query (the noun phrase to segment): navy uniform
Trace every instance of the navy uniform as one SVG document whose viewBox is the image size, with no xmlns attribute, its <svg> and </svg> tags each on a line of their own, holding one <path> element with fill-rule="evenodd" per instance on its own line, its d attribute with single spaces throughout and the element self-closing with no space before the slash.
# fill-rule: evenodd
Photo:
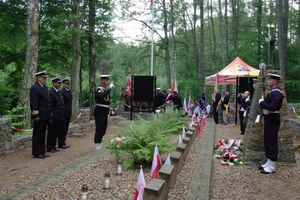
<svg viewBox="0 0 300 200">
<path fill-rule="evenodd" d="M 213 105 L 214 122 L 217 124 L 218 124 L 218 105 L 221 99 L 221 95 L 218 91 L 215 96 L 215 99 Z"/>
<path fill-rule="evenodd" d="M 65 142 L 66 140 L 66 136 L 68 132 L 69 125 L 71 116 L 72 116 L 72 104 L 73 96 L 71 90 L 68 89 L 70 88 L 64 87 L 60 91 L 60 92 L 63 98 L 63 102 L 64 108 L 63 113 L 64 117 L 63 128 L 63 133 L 60 138 L 59 136 L 58 139 L 58 147 L 61 148 L 65 149 L 70 147 L 68 144 L 67 146 Z M 70 84 L 70 78 L 66 78 L 62 80 L 62 81 L 65 87 L 66 84 Z"/>
<path fill-rule="evenodd" d="M 31 87 L 30 92 L 30 106 L 32 114 L 32 119 L 34 119 L 34 123 L 32 139 L 32 155 L 36 158 L 44 159 L 46 157 L 50 157 L 48 156 L 50 155 L 46 154 L 45 145 L 45 138 L 47 126 L 49 118 L 49 107 L 48 90 L 46 84 L 45 86 L 47 76 L 46 71 L 42 71 L 35 74 L 37 78 L 37 82 Z"/>
<path fill-rule="evenodd" d="M 108 82 L 109 84 L 109 79 L 110 75 L 102 75 L 100 76 L 101 80 L 101 84 L 97 87 L 95 95 L 96 103 L 96 105 L 94 109 L 94 114 L 96 129 L 94 139 L 95 147 L 95 151 L 101 149 L 101 145 L 102 139 L 106 132 L 108 120 L 108 116 L 110 108 L 110 92 L 113 86 L 113 82 L 108 89 L 107 87 Z"/>
<path fill-rule="evenodd" d="M 269 77 L 268 84 L 272 84 L 271 80 L 272 81 L 276 80 L 277 84 L 273 86 L 267 95 L 265 100 L 260 99 L 259 102 L 263 109 L 264 117 L 264 137 L 265 155 L 267 158 L 267 163 L 260 167 L 262 173 L 273 173 L 277 170 L 275 169 L 276 165 L 276 161 L 278 160 L 278 133 L 280 125 L 280 116 L 279 111 L 282 106 L 283 99 L 283 95 L 278 85 L 279 79 L 280 81 L 281 76 L 274 74 L 268 74 Z"/>
<path fill-rule="evenodd" d="M 163 105 L 164 103 L 164 97 L 163 93 L 160 92 L 160 88 L 157 88 L 157 92 L 156 92 L 154 101 L 155 105 L 155 107 L 159 107 Z"/>
<path fill-rule="evenodd" d="M 50 114 L 50 119 L 51 121 L 48 127 L 47 143 L 46 148 L 47 146 L 47 152 L 55 153 L 55 152 L 60 150 L 56 149 L 56 141 L 59 136 L 60 138 L 63 133 L 63 123 L 64 119 L 63 110 L 63 98 L 58 89 L 59 89 L 61 82 L 61 81 L 60 77 L 57 77 L 53 79 L 52 78 L 53 86 L 49 91 L 50 109 L 51 116 Z M 55 88 L 54 84 L 59 84 L 59 88 Z"/>
</svg>

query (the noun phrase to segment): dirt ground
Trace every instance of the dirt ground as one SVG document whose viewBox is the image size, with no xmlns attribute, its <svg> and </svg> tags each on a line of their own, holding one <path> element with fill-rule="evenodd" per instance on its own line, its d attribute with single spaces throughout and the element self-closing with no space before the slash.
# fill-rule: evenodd
<svg viewBox="0 0 300 200">
<path fill-rule="evenodd" d="M 51 157 L 44 159 L 36 159 L 31 157 L 31 147 L 25 149 L 21 151 L 7 155 L 0 156 L 0 175 L 1 179 L 0 184 L 0 197 L 5 193 L 15 189 L 35 180 L 35 179 L 52 171 L 60 168 L 94 151 L 94 145 L 93 143 L 94 131 L 74 136 L 68 136 L 66 143 L 72 147 L 68 149 L 61 149 L 61 151 L 56 153 L 49 153 Z M 248 189 L 253 191 L 250 193 L 264 193 L 263 199 L 268 199 L 269 194 L 274 197 L 274 189 L 272 192 L 272 184 L 276 189 L 275 193 L 282 194 L 283 189 L 285 194 L 290 193 L 290 194 L 299 193 L 299 182 L 294 179 L 299 180 L 300 175 L 296 177 L 288 175 L 288 170 L 284 170 L 286 174 L 277 173 L 272 176 L 267 175 L 262 179 L 260 178 L 254 179 L 250 182 L 246 181 L 250 177 L 242 177 L 247 175 L 242 171 L 253 170 L 253 166 L 241 166 L 241 168 L 224 167 L 220 168 L 221 173 L 231 173 L 232 169 L 237 170 L 237 172 L 244 181 L 243 182 L 245 187 L 249 187 Z M 121 134 L 118 130 L 109 126 L 105 138 L 113 134 L 116 135 Z M 294 136 L 294 145 L 300 145 L 300 139 Z M 222 179 L 222 184 L 227 185 L 233 180 L 226 180 Z M 217 131 L 225 131 L 223 126 L 217 126 Z M 212 187 L 212 191 L 218 190 L 219 186 L 215 189 L 213 183 Z M 294 198 L 291 199 L 300 199 L 299 194 Z M 299 156 L 297 156 L 298 167 L 299 169 Z M 236 198 L 229 195 L 229 199 L 234 199 Z M 230 191 L 225 189 L 224 194 Z M 125 126 L 121 124 L 117 124 L 117 126 Z M 250 196 L 245 199 L 252 199 Z M 238 133 L 238 127 L 235 127 Z M 216 173 L 212 176 L 218 176 Z M 285 196 L 279 195 L 280 198 Z M 230 129 L 229 126 L 225 128 Z M 257 170 L 252 172 L 256 173 Z M 109 142 L 107 140 L 103 142 Z M 263 196 L 259 195 L 257 196 L 261 197 Z"/>
</svg>

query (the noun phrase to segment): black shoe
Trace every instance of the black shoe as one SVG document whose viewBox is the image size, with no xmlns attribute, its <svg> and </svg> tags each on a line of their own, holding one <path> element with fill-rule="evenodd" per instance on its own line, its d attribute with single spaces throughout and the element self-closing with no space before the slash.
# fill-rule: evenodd
<svg viewBox="0 0 300 200">
<path fill-rule="evenodd" d="M 50 157 L 50 155 L 48 154 L 43 154 L 44 157 Z"/>
<path fill-rule="evenodd" d="M 263 170 L 264 168 L 260 165 L 258 168 L 259 170 Z"/>
<path fill-rule="evenodd" d="M 39 156 L 34 156 L 34 158 L 45 159 L 45 156 L 41 155 L 37 155 Z"/>
<path fill-rule="evenodd" d="M 274 173 L 277 171 L 272 172 L 268 172 L 263 169 L 262 171 L 261 169 L 261 173 L 265 174 L 269 174 Z"/>
<path fill-rule="evenodd" d="M 68 145 L 64 145 L 68 148 L 70 148 L 70 146 Z"/>
<path fill-rule="evenodd" d="M 56 152 L 61 151 L 59 149 L 55 149 Z"/>
<path fill-rule="evenodd" d="M 62 149 L 66 149 L 69 148 L 65 145 L 61 146 L 58 147 Z"/>
<path fill-rule="evenodd" d="M 56 150 L 54 149 L 47 149 L 47 152 L 56 153 Z"/>
</svg>

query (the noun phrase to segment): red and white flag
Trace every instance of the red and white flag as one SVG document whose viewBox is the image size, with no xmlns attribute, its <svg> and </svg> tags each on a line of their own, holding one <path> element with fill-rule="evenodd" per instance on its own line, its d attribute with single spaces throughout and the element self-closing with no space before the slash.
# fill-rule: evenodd
<svg viewBox="0 0 300 200">
<path fill-rule="evenodd" d="M 186 111 L 187 111 L 186 96 L 184 99 L 183 110 Z"/>
<path fill-rule="evenodd" d="M 179 136 L 179 140 L 178 144 L 183 144 L 182 138 L 180 134 Z"/>
<path fill-rule="evenodd" d="M 160 160 L 159 152 L 156 144 L 153 157 L 152 165 L 151 169 L 152 179 L 156 179 L 158 176 L 158 166 L 161 165 L 162 165 L 161 158 Z"/>
<path fill-rule="evenodd" d="M 166 99 L 167 102 L 169 98 L 170 98 L 174 91 L 177 91 L 178 92 L 177 86 L 176 75 L 175 75 L 172 86 L 171 90 L 169 94 Z"/>
<path fill-rule="evenodd" d="M 142 186 L 138 195 L 137 200 L 143 200 L 143 192 L 144 188 Z"/>
<path fill-rule="evenodd" d="M 139 196 L 143 197 L 144 189 L 146 186 L 146 185 L 143 172 L 142 167 L 141 165 L 141 169 L 139 175 L 137 184 L 136 191 L 135 195 L 134 200 L 137 200 Z M 141 193 L 143 194 L 140 194 Z"/>
<path fill-rule="evenodd" d="M 214 91 L 215 91 L 213 87 L 212 91 L 211 100 L 211 105 L 212 107 L 214 103 L 214 99 L 215 98 L 214 94 L 215 96 Z"/>
<path fill-rule="evenodd" d="M 200 124 L 198 125 L 197 136 L 200 135 L 201 131 L 202 133 L 201 126 Z"/>
<path fill-rule="evenodd" d="M 183 126 L 182 138 L 184 138 L 186 135 L 185 127 Z"/>
<path fill-rule="evenodd" d="M 127 73 L 129 73 L 128 77 L 127 84 L 126 94 L 130 96 L 131 94 L 132 89 L 131 88 L 132 84 L 131 83 L 131 71 L 129 68 L 129 72 Z"/>
<path fill-rule="evenodd" d="M 165 164 L 171 165 L 170 154 L 168 154 L 168 156 L 165 162 Z"/>
</svg>

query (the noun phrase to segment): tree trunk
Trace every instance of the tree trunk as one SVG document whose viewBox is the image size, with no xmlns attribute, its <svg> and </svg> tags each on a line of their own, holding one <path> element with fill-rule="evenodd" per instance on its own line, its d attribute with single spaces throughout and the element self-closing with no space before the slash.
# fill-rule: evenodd
<svg viewBox="0 0 300 200">
<path fill-rule="evenodd" d="M 278 32 L 278 38 L 279 56 L 280 70 L 283 80 L 286 80 L 286 72 L 287 52 L 287 41 L 288 13 L 288 0 L 280 0 L 276 0 L 276 12 L 277 16 Z M 284 5 L 283 6 L 283 1 L 284 1 Z"/>
<path fill-rule="evenodd" d="M 73 117 L 77 114 L 79 98 L 79 83 L 80 85 L 79 77 L 81 62 L 81 54 L 80 33 L 79 34 L 80 26 L 80 19 L 79 12 L 80 0 L 74 0 L 73 10 L 74 14 L 74 20 L 72 38 L 72 46 L 73 60 L 72 64 L 71 83 L 71 88 L 73 95 L 73 101 L 72 108 L 74 112 L 73 113 Z"/>
<path fill-rule="evenodd" d="M 210 15 L 212 28 L 213 40 L 213 68 L 214 72 L 216 72 L 216 68 L 215 70 L 216 64 L 216 37 L 214 24 L 213 11 L 213 3 L 212 5 L 213 0 L 211 0 L 211 13 Z"/>
<path fill-rule="evenodd" d="M 30 128 L 30 121 L 31 115 L 30 106 L 29 91 L 31 87 L 35 82 L 35 75 L 33 75 L 37 72 L 38 58 L 38 45 L 39 39 L 38 41 L 39 27 L 39 9 L 38 0 L 27 0 L 27 21 L 26 44 L 26 60 L 24 73 L 24 77 L 21 91 L 19 99 L 19 104 L 24 105 L 25 108 L 23 112 L 24 128 Z"/>
<path fill-rule="evenodd" d="M 231 0 L 232 14 L 232 37 L 233 51 L 235 55 L 237 48 L 237 4 L 236 0 Z"/>
<path fill-rule="evenodd" d="M 225 42 L 224 40 L 225 44 L 225 62 L 227 65 L 228 55 L 228 20 L 227 16 L 228 10 L 228 4 L 227 0 L 225 0 L 225 4 L 224 19 L 224 30 Z"/>
<path fill-rule="evenodd" d="M 196 9 L 197 11 L 197 2 L 198 2 L 197 0 L 193 0 L 193 10 L 194 8 L 193 19 L 192 29 L 193 39 L 193 50 L 191 62 L 192 62 L 191 65 L 192 66 L 196 65 L 196 67 L 198 63 L 196 58 L 198 54 L 197 51 L 197 47 L 196 32 L 196 28 L 197 14 Z"/>
<path fill-rule="evenodd" d="M 96 83 L 95 79 L 96 69 L 96 62 L 95 43 L 95 0 L 89 0 L 89 85 L 90 105 L 90 113 L 93 117 L 94 114 L 93 109 L 95 105 L 95 97 Z"/>
<path fill-rule="evenodd" d="M 174 62 L 174 73 L 176 76 L 177 72 L 177 58 L 176 53 L 177 55 L 176 47 L 176 43 L 174 31 L 174 12 L 173 14 L 174 9 L 173 4 L 173 0 L 170 0 L 171 12 L 171 30 L 172 36 L 173 46 Z"/>
<path fill-rule="evenodd" d="M 204 90 L 205 84 L 205 69 L 204 46 L 204 12 L 203 0 L 200 0 L 200 19 L 200 42 L 199 59 L 199 71 L 200 75 L 201 91 L 200 90 L 201 94 Z"/>
<path fill-rule="evenodd" d="M 222 11 L 221 0 L 219 0 L 219 12 L 220 28 L 220 44 L 221 48 L 222 60 L 222 65 L 224 69 L 226 67 L 225 58 L 224 42 L 223 33 L 223 20 Z"/>
<path fill-rule="evenodd" d="M 259 57 L 261 61 L 262 58 L 261 43 L 263 39 L 262 38 L 262 4 L 263 4 L 262 0 L 258 0 L 257 5 L 257 54 Z"/>
<path fill-rule="evenodd" d="M 170 63 L 170 57 L 169 46 L 168 29 L 168 18 L 167 13 L 166 4 L 165 0 L 163 0 L 162 3 L 163 3 L 163 7 L 164 23 L 164 35 L 165 33 L 164 42 L 164 48 L 166 57 L 165 59 L 165 63 L 167 75 L 167 84 L 168 88 L 171 88 L 171 80 Z"/>
</svg>

